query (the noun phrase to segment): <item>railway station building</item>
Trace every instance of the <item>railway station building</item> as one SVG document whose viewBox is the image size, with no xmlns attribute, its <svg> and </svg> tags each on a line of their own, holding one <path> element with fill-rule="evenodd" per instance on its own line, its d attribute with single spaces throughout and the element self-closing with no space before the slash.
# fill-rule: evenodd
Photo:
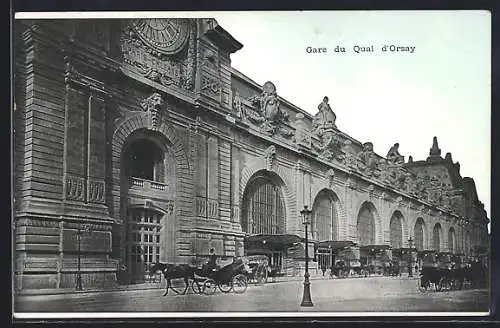
<svg viewBox="0 0 500 328">
<path fill-rule="evenodd" d="M 15 90 L 13 119 L 14 171 L 13 208 L 14 236 L 14 281 L 17 289 L 74 288 L 79 256 L 84 287 L 103 287 L 117 283 L 117 272 L 126 272 L 126 284 L 140 281 L 148 264 L 158 262 L 198 264 L 205 259 L 212 247 L 221 258 L 266 253 L 274 267 L 285 268 L 289 262 L 303 262 L 302 240 L 304 229 L 300 212 L 306 205 L 313 210 L 309 238 L 313 243 L 338 241 L 352 245 L 353 261 L 366 262 L 375 249 L 391 249 L 391 257 L 413 248 L 415 260 L 420 252 L 431 250 L 472 257 L 486 256 L 489 248 L 488 219 L 471 177 L 461 177 L 459 162 L 454 162 L 450 153 L 442 154 L 437 138 L 429 141 L 429 156 L 417 161 L 399 154 L 397 142 L 387 153 L 377 154 L 369 140 L 360 141 L 336 127 L 336 117 L 326 97 L 310 106 L 318 110 L 314 116 L 279 96 L 279 84 L 269 81 L 260 85 L 232 67 L 230 56 L 243 46 L 213 19 L 126 19 L 86 20 L 17 20 L 15 28 Z M 332 261 L 318 252 L 315 261 Z"/>
</svg>

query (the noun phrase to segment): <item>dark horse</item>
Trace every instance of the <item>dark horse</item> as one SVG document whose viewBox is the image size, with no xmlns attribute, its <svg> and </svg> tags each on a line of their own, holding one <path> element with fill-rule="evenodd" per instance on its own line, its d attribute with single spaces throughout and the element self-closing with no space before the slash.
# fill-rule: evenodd
<svg viewBox="0 0 500 328">
<path fill-rule="evenodd" d="M 167 286 L 163 296 L 165 296 L 168 294 L 168 290 L 171 289 L 179 295 L 180 294 L 185 295 L 189 286 L 189 279 L 194 279 L 194 274 L 197 268 L 191 266 L 186 264 L 177 264 L 179 265 L 164 263 L 154 263 L 151 267 L 150 272 L 154 274 L 159 271 L 162 272 L 167 282 Z M 181 293 L 176 290 L 172 287 L 171 280 L 174 279 L 184 279 L 185 285 L 185 290 Z"/>
</svg>

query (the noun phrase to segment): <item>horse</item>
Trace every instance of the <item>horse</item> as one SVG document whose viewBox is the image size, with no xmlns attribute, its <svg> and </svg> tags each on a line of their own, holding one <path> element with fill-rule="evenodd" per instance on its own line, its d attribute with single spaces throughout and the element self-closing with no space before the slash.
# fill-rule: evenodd
<svg viewBox="0 0 500 328">
<path fill-rule="evenodd" d="M 181 264 L 157 263 L 152 264 L 150 272 L 154 274 L 159 271 L 162 272 L 167 282 L 167 286 L 163 295 L 164 296 L 168 295 L 168 290 L 171 289 L 178 294 L 185 295 L 189 286 L 189 279 L 194 280 L 194 274 L 197 268 L 191 266 L 186 264 Z M 184 279 L 185 285 L 184 292 L 180 293 L 172 287 L 171 280 L 174 279 Z"/>
</svg>

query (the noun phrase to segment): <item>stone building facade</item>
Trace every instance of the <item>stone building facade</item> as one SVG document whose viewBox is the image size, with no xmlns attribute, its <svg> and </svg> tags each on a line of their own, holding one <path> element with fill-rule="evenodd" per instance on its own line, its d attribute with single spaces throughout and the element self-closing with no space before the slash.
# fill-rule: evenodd
<svg viewBox="0 0 500 328">
<path fill-rule="evenodd" d="M 103 286 L 116 283 L 117 270 L 124 267 L 130 283 L 152 262 L 195 263 L 208 254 L 210 247 L 223 256 L 245 255 L 245 237 L 251 235 L 305 235 L 300 210 L 306 205 L 314 210 L 310 237 L 313 241 L 330 240 L 351 241 L 359 245 L 390 245 L 395 248 L 407 247 L 411 236 L 418 251 L 430 249 L 469 254 L 488 247 L 487 218 L 482 203 L 478 200 L 473 179 L 460 177 L 459 163 L 453 163 L 450 153 L 442 159 L 436 138 L 425 161 L 404 160 L 395 145 L 385 157 L 376 154 L 370 141 L 362 143 L 338 129 L 327 97 L 319 102 L 317 115 L 312 116 L 279 96 L 279 86 L 267 81 L 262 87 L 231 67 L 230 55 L 243 46 L 212 19 L 111 19 L 107 20 L 61 20 L 17 21 L 15 32 L 14 183 L 15 284 L 17 289 L 74 287 L 79 239 L 83 286 Z"/>
</svg>

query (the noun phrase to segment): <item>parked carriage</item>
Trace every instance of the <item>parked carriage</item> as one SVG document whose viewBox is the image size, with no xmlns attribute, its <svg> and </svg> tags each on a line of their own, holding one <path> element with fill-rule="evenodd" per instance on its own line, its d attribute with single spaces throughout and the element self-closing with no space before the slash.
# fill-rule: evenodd
<svg viewBox="0 0 500 328">
<path fill-rule="evenodd" d="M 336 277 L 339 278 L 344 278 L 349 276 L 354 272 L 360 273 L 363 268 L 361 266 L 358 259 L 352 249 L 356 247 L 356 244 L 350 241 L 333 241 L 323 241 L 315 243 L 314 248 L 315 253 L 313 258 L 319 263 L 319 267 L 324 269 L 329 268 L 330 270 L 329 274 L 330 278 Z"/>
<path fill-rule="evenodd" d="M 219 269 L 199 269 L 195 271 L 194 278 L 192 284 L 192 288 L 195 293 L 209 295 L 213 295 L 217 289 L 224 293 L 228 293 L 232 291 L 239 294 L 246 291 L 248 284 L 249 269 L 247 264 L 240 258 L 238 259 L 234 259 L 233 263 L 228 264 Z"/>
<path fill-rule="evenodd" d="M 362 267 L 361 274 L 365 276 L 368 276 L 372 274 L 386 274 L 386 268 L 391 265 L 389 264 L 391 259 L 390 257 L 391 253 L 390 254 L 391 249 L 389 245 L 365 245 L 360 247 L 360 258 Z"/>
<path fill-rule="evenodd" d="M 479 270 L 468 264 L 463 263 L 462 256 L 459 254 L 453 254 L 446 252 L 438 253 L 434 251 L 427 251 L 422 254 L 422 267 L 420 274 L 419 288 L 425 290 L 429 289 L 432 285 L 436 291 L 440 291 L 444 289 L 462 289 L 465 283 L 475 285 L 481 275 Z"/>
<path fill-rule="evenodd" d="M 269 263 L 269 259 L 267 255 L 251 255 L 244 257 L 244 261 L 248 264 L 249 268 L 248 278 L 249 282 L 253 282 L 260 285 L 266 283 L 271 270 Z"/>
</svg>

